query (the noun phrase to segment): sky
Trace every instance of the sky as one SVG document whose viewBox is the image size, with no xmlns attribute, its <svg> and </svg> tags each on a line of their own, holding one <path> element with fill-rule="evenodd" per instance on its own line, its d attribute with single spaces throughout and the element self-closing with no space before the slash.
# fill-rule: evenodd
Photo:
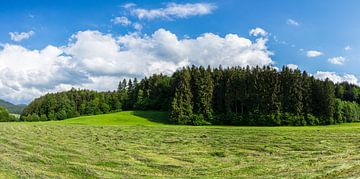
<svg viewBox="0 0 360 179">
<path fill-rule="evenodd" d="M 329 78 L 335 82 L 347 81 L 354 84 L 359 84 L 360 72 L 360 24 L 358 20 L 360 16 L 360 1 L 356 0 L 295 0 L 291 1 L 273 0 L 249 0 L 161 1 L 81 0 L 76 1 L 64 0 L 47 1 L 43 0 L 0 0 L 0 99 L 4 99 L 16 104 L 28 103 L 35 98 L 50 92 L 64 91 L 73 88 L 84 88 L 102 91 L 115 90 L 119 80 L 126 78 L 140 78 L 156 73 L 171 74 L 181 67 L 190 65 L 233 66 L 243 66 L 270 65 L 279 70 L 283 66 L 305 70 L 319 79 Z"/>
</svg>

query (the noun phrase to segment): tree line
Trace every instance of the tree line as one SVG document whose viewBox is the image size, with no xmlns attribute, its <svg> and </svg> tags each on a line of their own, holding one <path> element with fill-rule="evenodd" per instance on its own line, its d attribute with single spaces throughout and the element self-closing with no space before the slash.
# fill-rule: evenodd
<svg viewBox="0 0 360 179">
<path fill-rule="evenodd" d="M 229 125 L 319 125 L 335 124 L 345 122 L 360 121 L 360 87 L 346 83 L 335 84 L 328 79 L 323 81 L 315 78 L 304 71 L 294 70 L 284 66 L 280 72 L 269 66 L 259 67 L 241 67 L 217 68 L 192 66 L 182 68 L 170 76 L 155 74 L 141 80 L 133 79 L 120 81 L 116 91 L 101 92 L 73 89 L 66 92 L 52 93 L 36 99 L 26 107 L 20 118 L 25 121 L 61 120 L 82 115 L 100 114 L 124 110 L 156 110 L 169 111 L 169 121 L 177 124 L 198 125 L 216 124 Z"/>
<path fill-rule="evenodd" d="M 88 90 L 78 90 L 74 88 L 67 92 L 51 93 L 47 94 L 34 100 L 24 109 L 20 119 L 24 121 L 38 121 L 57 120 L 61 120 L 74 117 L 77 117 L 81 115 L 91 115 L 102 114 L 111 112 L 122 111 L 122 105 L 118 93 L 112 92 L 99 92 Z"/>
<path fill-rule="evenodd" d="M 18 118 L 13 115 L 10 114 L 6 108 L 0 106 L 0 122 L 14 122 L 18 121 Z"/>
</svg>

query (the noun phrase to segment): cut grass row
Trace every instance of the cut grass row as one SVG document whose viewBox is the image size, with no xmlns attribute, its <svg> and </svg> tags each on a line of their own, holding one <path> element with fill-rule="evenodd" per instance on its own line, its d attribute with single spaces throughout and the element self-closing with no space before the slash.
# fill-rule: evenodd
<svg viewBox="0 0 360 179">
<path fill-rule="evenodd" d="M 161 177 L 165 178 L 178 177 L 195 177 L 218 178 L 228 177 L 243 178 L 263 177 L 270 178 L 288 177 L 295 178 L 328 177 L 359 177 L 358 171 L 360 167 L 360 124 L 351 124 L 332 126 L 306 127 L 235 127 L 205 126 L 197 127 L 168 125 L 164 123 L 165 113 L 154 112 L 123 112 L 111 114 L 76 118 L 63 121 L 32 123 L 0 123 L 0 178 L 22 177 L 40 178 L 118 178 Z"/>
</svg>

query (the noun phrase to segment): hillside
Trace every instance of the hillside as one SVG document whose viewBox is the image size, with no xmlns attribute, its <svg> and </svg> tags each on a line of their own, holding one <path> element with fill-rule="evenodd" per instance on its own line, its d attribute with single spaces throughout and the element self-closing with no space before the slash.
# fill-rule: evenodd
<svg viewBox="0 0 360 179">
<path fill-rule="evenodd" d="M 23 110 L 26 106 L 27 105 L 15 105 L 11 103 L 4 100 L 0 99 L 0 106 L 4 107 L 5 108 L 11 113 L 17 114 L 21 114 Z"/>
<path fill-rule="evenodd" d="M 193 126 L 170 125 L 164 124 L 160 118 L 166 116 L 166 113 L 151 111 L 147 112 L 127 111 L 110 114 L 74 118 L 61 121 L 18 123 L 1 123 L 0 129 L 0 178 L 348 178 L 357 177 L 359 168 L 358 161 L 359 157 L 358 146 L 360 146 L 360 124 L 356 123 L 330 126 L 302 127 L 255 127 Z"/>
<path fill-rule="evenodd" d="M 48 123 L 67 124 L 71 124 L 94 125 L 114 125 L 131 126 L 135 125 L 154 126 L 162 125 L 166 124 L 168 116 L 169 115 L 165 112 L 151 111 L 123 111 L 125 112 L 120 112 L 107 114 L 88 116 L 83 116 L 69 119 L 60 121 L 53 121 Z"/>
</svg>

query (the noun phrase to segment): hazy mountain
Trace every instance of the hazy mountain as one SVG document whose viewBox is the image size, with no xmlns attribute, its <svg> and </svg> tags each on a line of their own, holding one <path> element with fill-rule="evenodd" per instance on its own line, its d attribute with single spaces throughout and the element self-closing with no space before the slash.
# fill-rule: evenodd
<svg viewBox="0 0 360 179">
<path fill-rule="evenodd" d="M 4 100 L 0 99 L 0 106 L 1 106 L 7 109 L 10 113 L 21 114 L 26 105 L 22 104 L 18 105 L 13 104 Z"/>
</svg>

